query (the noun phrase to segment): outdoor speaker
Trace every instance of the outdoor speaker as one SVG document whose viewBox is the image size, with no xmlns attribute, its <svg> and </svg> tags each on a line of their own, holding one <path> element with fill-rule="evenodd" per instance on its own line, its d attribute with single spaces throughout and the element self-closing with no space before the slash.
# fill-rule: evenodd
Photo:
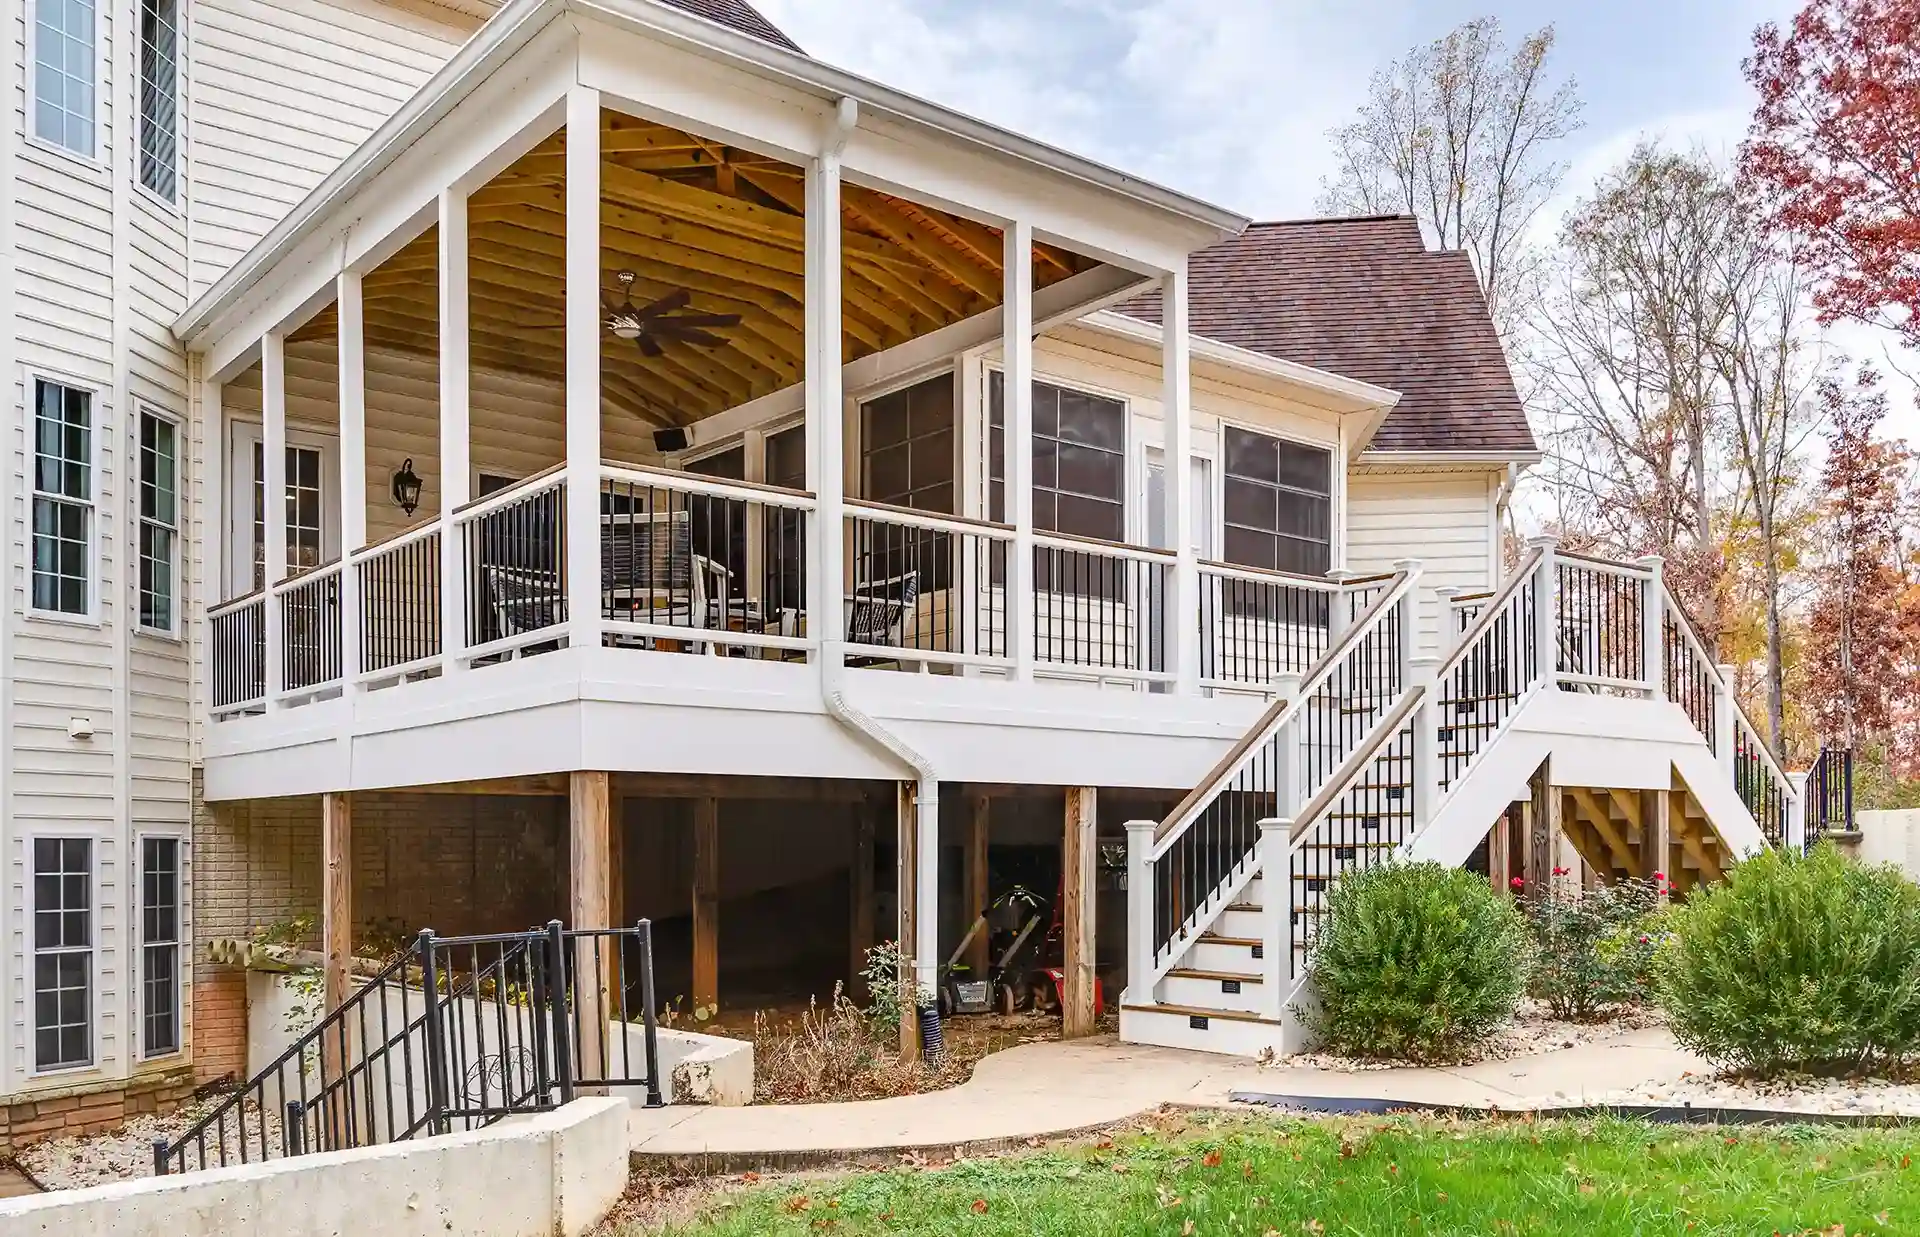
<svg viewBox="0 0 1920 1237">
<path fill-rule="evenodd" d="M 686 428 L 675 427 L 655 430 L 654 440 L 657 451 L 663 454 L 684 450 L 689 446 L 689 436 Z"/>
</svg>

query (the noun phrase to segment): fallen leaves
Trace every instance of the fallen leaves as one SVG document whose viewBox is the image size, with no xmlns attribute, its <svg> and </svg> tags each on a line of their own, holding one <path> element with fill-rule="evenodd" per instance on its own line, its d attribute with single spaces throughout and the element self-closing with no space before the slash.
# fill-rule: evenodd
<svg viewBox="0 0 1920 1237">
<path fill-rule="evenodd" d="M 1205 1153 L 1202 1159 L 1203 1166 L 1209 1168 L 1215 1168 L 1221 1165 L 1223 1157 L 1219 1150 L 1212 1150 Z"/>
<path fill-rule="evenodd" d="M 989 1210 L 989 1205 L 985 1199 L 977 1198 L 971 1203 L 971 1210 L 976 1214 L 986 1214 Z"/>
<path fill-rule="evenodd" d="M 796 1195 L 785 1201 L 785 1210 L 791 1214 L 797 1214 L 807 1211 L 811 1206 L 811 1199 L 805 1195 Z"/>
</svg>

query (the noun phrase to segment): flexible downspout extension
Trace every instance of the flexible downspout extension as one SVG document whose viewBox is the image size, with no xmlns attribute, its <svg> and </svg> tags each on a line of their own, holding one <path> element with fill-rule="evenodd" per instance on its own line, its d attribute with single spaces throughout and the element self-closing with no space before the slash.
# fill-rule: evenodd
<svg viewBox="0 0 1920 1237">
<path fill-rule="evenodd" d="M 848 701 L 843 691 L 845 646 L 836 644 L 823 648 L 822 699 L 829 715 L 871 746 L 905 765 L 916 781 L 915 862 L 923 865 L 927 856 L 937 855 L 939 840 L 939 780 L 931 761 L 894 733 Z M 938 881 L 924 879 L 916 871 L 914 909 L 916 943 L 913 962 L 916 984 L 923 994 L 934 992 L 938 981 Z"/>
</svg>

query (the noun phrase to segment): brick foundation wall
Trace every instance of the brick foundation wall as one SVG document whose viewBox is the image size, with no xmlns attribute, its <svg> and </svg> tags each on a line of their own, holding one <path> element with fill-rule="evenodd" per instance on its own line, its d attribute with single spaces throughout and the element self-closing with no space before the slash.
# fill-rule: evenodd
<svg viewBox="0 0 1920 1237">
<path fill-rule="evenodd" d="M 91 1135 L 114 1131 L 135 1116 L 172 1111 L 191 1098 L 195 1084 L 192 1067 L 183 1067 L 137 1078 L 52 1089 L 15 1097 L 0 1106 L 0 1152 L 9 1153 L 37 1142 L 70 1135 Z"/>
</svg>

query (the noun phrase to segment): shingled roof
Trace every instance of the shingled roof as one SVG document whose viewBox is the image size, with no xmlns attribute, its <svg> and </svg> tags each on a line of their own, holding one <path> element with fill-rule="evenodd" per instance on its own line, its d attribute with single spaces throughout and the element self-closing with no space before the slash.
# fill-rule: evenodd
<svg viewBox="0 0 1920 1237">
<path fill-rule="evenodd" d="M 667 4 L 774 44 L 790 51 L 804 54 L 800 47 L 745 0 L 663 0 Z"/>
<path fill-rule="evenodd" d="M 1196 335 L 1400 391 L 1403 396 L 1368 446 L 1375 451 L 1531 452 L 1536 446 L 1470 261 L 1463 251 L 1428 251 L 1413 217 L 1391 216 L 1255 224 L 1240 236 L 1194 254 L 1190 262 L 1190 322 Z M 1121 312 L 1158 322 L 1158 296 L 1123 304 Z"/>
</svg>

